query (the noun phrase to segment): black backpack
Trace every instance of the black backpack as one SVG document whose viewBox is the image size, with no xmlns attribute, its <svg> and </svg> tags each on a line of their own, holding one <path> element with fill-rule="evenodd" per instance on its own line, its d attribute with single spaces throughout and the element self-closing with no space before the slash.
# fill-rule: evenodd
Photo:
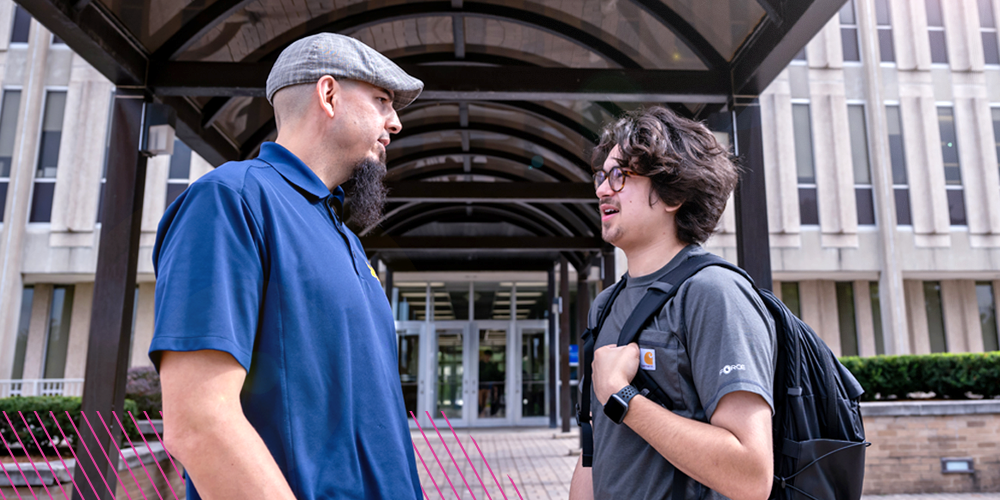
<svg viewBox="0 0 1000 500">
<path fill-rule="evenodd" d="M 775 411 L 772 421 L 774 461 L 774 478 L 770 499 L 857 500 L 862 496 L 866 442 L 858 401 L 864 391 L 856 379 L 837 359 L 825 343 L 768 290 L 758 289 L 745 271 L 715 255 L 705 254 L 689 258 L 659 280 L 665 287 L 651 286 L 622 326 L 617 345 L 622 346 L 631 343 L 688 278 L 708 266 L 720 266 L 739 273 L 752 284 L 775 321 L 777 353 L 773 392 Z M 608 301 L 599 312 L 597 324 L 584 332 L 582 393 L 577 415 L 581 431 L 584 467 L 591 467 L 593 454 L 593 432 L 590 415 L 592 365 L 595 341 L 616 297 L 625 286 L 624 276 L 614 287 Z M 674 405 L 647 373 L 639 369 L 632 384 L 654 401 L 672 411 Z M 683 500 L 687 476 L 675 468 L 672 500 Z"/>
</svg>

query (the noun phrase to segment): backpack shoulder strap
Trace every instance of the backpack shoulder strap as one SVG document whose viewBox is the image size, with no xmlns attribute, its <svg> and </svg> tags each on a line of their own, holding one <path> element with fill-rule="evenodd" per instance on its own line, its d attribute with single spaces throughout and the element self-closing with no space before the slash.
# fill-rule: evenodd
<svg viewBox="0 0 1000 500">
<path fill-rule="evenodd" d="M 616 298 L 625 287 L 626 279 L 624 275 L 614 286 L 607 301 L 599 311 L 597 322 L 593 327 L 586 330 L 581 337 L 583 344 L 583 376 L 581 380 L 582 388 L 581 399 L 577 406 L 577 416 L 578 424 L 581 428 L 582 460 L 584 467 L 591 467 L 593 454 L 593 432 L 590 411 L 591 403 L 592 365 L 596 340 Z"/>
</svg>

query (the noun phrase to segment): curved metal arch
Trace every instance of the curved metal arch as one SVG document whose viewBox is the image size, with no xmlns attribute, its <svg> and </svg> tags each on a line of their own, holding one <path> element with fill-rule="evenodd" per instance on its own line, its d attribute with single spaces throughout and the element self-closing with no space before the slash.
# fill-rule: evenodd
<svg viewBox="0 0 1000 500">
<path fill-rule="evenodd" d="M 515 138 L 546 149 L 581 168 L 585 173 L 590 174 L 591 169 L 589 164 L 580 156 L 573 153 L 559 144 L 524 130 L 480 121 L 474 122 L 470 121 L 467 127 L 462 127 L 459 123 L 444 122 L 404 127 L 402 131 L 395 136 L 396 140 L 432 133 L 448 131 L 474 131 L 500 134 Z"/>
<path fill-rule="evenodd" d="M 425 45 L 426 51 L 414 53 L 413 46 L 385 51 L 381 53 L 398 64 L 453 63 L 457 65 L 468 64 L 475 64 L 501 66 L 565 67 L 564 64 L 533 54 L 503 47 L 484 46 L 475 44 L 466 44 L 465 56 L 460 59 L 456 58 L 452 44 Z"/>
<path fill-rule="evenodd" d="M 480 101 L 475 104 L 487 104 L 491 106 L 507 108 L 516 111 L 521 111 L 535 116 L 541 119 L 548 120 L 576 133 L 587 141 L 596 145 L 599 141 L 600 135 L 576 120 L 560 112 L 537 103 L 526 101 Z M 437 101 L 419 100 L 401 111 L 400 116 L 401 121 L 409 113 L 430 106 L 442 104 L 459 104 L 466 101 L 450 100 Z"/>
<path fill-rule="evenodd" d="M 206 35 L 233 15 L 254 2 L 256 0 L 216 0 L 202 10 L 185 24 L 157 49 L 152 53 L 151 60 L 172 60 L 185 51 Z"/>
<path fill-rule="evenodd" d="M 479 167 L 473 167 L 467 172 L 460 166 L 453 166 L 446 163 L 441 169 L 423 169 L 416 171 L 415 175 L 387 178 L 387 180 L 396 181 L 420 181 L 436 177 L 452 175 L 473 175 L 488 176 L 515 182 L 523 182 L 529 180 L 524 177 L 516 174 L 497 170 L 489 170 Z"/>
<path fill-rule="evenodd" d="M 397 217 L 383 222 L 385 229 L 377 235 L 381 236 L 397 236 L 430 223 L 437 222 L 448 216 L 460 216 L 466 214 L 467 205 L 460 206 L 439 207 L 428 210 L 425 206 L 406 213 L 402 213 Z M 507 222 L 532 233 L 536 236 L 558 236 L 559 234 L 549 227 L 525 215 L 495 208 L 478 205 L 473 208 L 473 216 L 463 219 L 468 222 L 491 222 L 475 217 L 475 215 L 489 214 L 497 221 Z"/>
<path fill-rule="evenodd" d="M 531 159 L 524 156 L 506 151 L 488 148 L 471 148 L 467 151 L 463 151 L 461 147 L 446 147 L 434 149 L 418 151 L 387 160 L 387 170 L 409 163 L 423 159 L 435 157 L 467 155 L 493 157 L 527 165 L 531 165 Z M 570 181 L 571 179 L 562 173 L 544 165 L 537 169 L 558 181 Z"/>
<path fill-rule="evenodd" d="M 554 35 L 595 53 L 624 68 L 642 69 L 636 60 L 602 36 L 593 34 L 569 21 L 526 10 L 500 5 L 464 1 L 461 9 L 454 9 L 451 1 L 427 1 L 423 2 L 413 2 L 368 10 L 351 15 L 341 17 L 344 10 L 355 11 L 351 8 L 340 9 L 312 19 L 292 28 L 263 44 L 245 57 L 243 62 L 256 62 L 273 58 L 291 42 L 310 35 L 322 32 L 346 32 L 392 21 L 432 16 L 456 15 L 493 18 L 519 23 Z"/>
<path fill-rule="evenodd" d="M 544 234 L 535 234 L 542 236 L 582 236 L 573 232 L 571 227 L 565 222 L 532 206 L 488 204 L 478 204 L 473 207 L 474 212 L 492 213 L 500 218 L 500 220 L 510 222 L 507 217 L 513 217 L 525 221 L 533 226 L 544 230 Z M 383 228 L 378 234 L 383 235 L 398 235 L 421 226 L 429 222 L 438 221 L 445 215 L 463 215 L 467 213 L 468 205 L 464 204 L 429 204 L 423 203 L 399 213 L 394 218 L 383 221 Z"/>
<path fill-rule="evenodd" d="M 668 29 L 683 43 L 705 64 L 708 69 L 721 69 L 729 67 L 729 63 L 702 34 L 685 19 L 670 7 L 662 0 L 632 0 L 632 2 Z"/>
</svg>

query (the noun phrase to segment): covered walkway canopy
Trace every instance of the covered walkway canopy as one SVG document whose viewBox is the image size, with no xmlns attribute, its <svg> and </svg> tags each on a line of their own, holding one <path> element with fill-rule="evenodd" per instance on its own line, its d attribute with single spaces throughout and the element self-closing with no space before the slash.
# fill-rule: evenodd
<svg viewBox="0 0 1000 500">
<path fill-rule="evenodd" d="M 549 269 L 561 255 L 580 271 L 611 250 L 600 238 L 600 223 L 590 180 L 589 149 L 596 143 L 600 127 L 625 110 L 648 104 L 663 104 L 688 117 L 711 120 L 713 127 L 731 132 L 745 171 L 735 197 L 739 262 L 766 288 L 771 286 L 759 110 L 756 97 L 840 8 L 842 0 L 17 0 L 37 19 L 118 87 L 113 108 L 112 136 L 84 395 L 84 410 L 121 408 L 128 351 L 146 159 L 139 153 L 146 103 L 158 102 L 175 110 L 177 136 L 213 165 L 250 157 L 276 133 L 272 110 L 263 96 L 267 72 L 281 50 L 296 39 L 322 31 L 352 35 L 387 55 L 425 83 L 423 95 L 400 114 L 403 130 L 388 147 L 389 204 L 383 221 L 376 227 L 356 228 L 370 254 L 397 270 L 492 269 Z"/>
</svg>

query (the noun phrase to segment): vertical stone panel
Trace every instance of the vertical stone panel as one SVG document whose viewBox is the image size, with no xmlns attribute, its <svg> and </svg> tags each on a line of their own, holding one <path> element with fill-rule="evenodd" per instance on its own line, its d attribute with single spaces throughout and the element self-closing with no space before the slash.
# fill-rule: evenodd
<svg viewBox="0 0 1000 500">
<path fill-rule="evenodd" d="M 968 230 L 973 237 L 970 242 L 974 246 L 1000 246 L 1000 192 L 997 188 L 1000 183 L 1000 175 L 997 168 L 998 163 L 991 112 L 987 96 L 985 79 L 981 73 L 954 74 L 955 94 L 954 107 L 957 133 L 960 141 L 959 148 Z"/>
<path fill-rule="evenodd" d="M 965 309 L 962 303 L 965 296 L 962 290 L 963 280 L 941 280 L 942 305 L 945 325 L 945 334 L 949 352 L 969 352 L 969 347 L 967 341 L 968 324 L 965 320 Z"/>
<path fill-rule="evenodd" d="M 770 235 L 771 247 L 800 247 L 801 243 L 795 147 L 794 141 L 788 140 L 793 134 L 791 97 L 787 71 L 783 71 L 760 97 L 761 115 L 766 186 L 766 195 L 768 202 L 768 224 Z"/>
<path fill-rule="evenodd" d="M 211 164 L 205 160 L 196 152 L 192 151 L 192 156 L 190 174 L 190 182 L 192 183 L 198 180 L 202 176 L 210 172 L 213 168 Z"/>
<path fill-rule="evenodd" d="M 923 282 L 919 280 L 904 280 L 904 287 L 905 291 L 908 320 L 910 327 L 910 344 L 912 351 L 909 353 L 899 353 L 902 354 L 926 354 L 930 353 L 930 343 L 927 316 L 923 286 Z"/>
<path fill-rule="evenodd" d="M 858 280 L 853 282 L 853 287 L 858 340 L 859 355 L 864 357 L 877 355 L 876 349 L 875 333 L 869 281 L 865 280 Z"/>
<path fill-rule="evenodd" d="M 65 378 L 84 378 L 93 298 L 93 283 L 79 283 L 75 285 L 73 307 L 65 373 Z"/>
<path fill-rule="evenodd" d="M 900 84 L 900 105 L 911 205 L 913 227 L 916 245 L 924 247 L 950 247 L 950 222 L 946 195 L 943 162 L 940 144 L 940 131 L 938 125 L 936 108 L 929 73 L 901 73 L 900 77 L 906 76 L 910 81 Z"/>
<path fill-rule="evenodd" d="M 14 15 L 16 4 L 10 0 L 0 0 L 0 51 L 4 51 L 8 50 L 10 41 Z"/>
<path fill-rule="evenodd" d="M 949 63 L 952 70 L 958 72 L 983 70 L 983 55 L 979 29 L 977 5 L 976 1 L 956 1 L 954 2 L 942 2 L 942 9 Z M 924 2 L 913 2 L 921 4 Z"/>
<path fill-rule="evenodd" d="M 835 355 L 839 356 L 841 351 L 840 347 L 839 320 L 837 312 L 836 290 L 834 281 L 818 280 L 800 281 L 800 299 L 802 318 L 832 350 Z"/>
<path fill-rule="evenodd" d="M 843 68 L 843 57 L 839 19 L 839 16 L 835 14 L 831 19 L 809 43 L 807 46 L 807 57 L 809 68 Z"/>
<path fill-rule="evenodd" d="M 819 219 L 822 236 L 821 244 L 825 247 L 858 247 L 856 203 L 855 198 L 851 148 L 842 71 L 812 70 L 811 75 L 812 105 L 812 120 L 816 177 L 818 196 Z"/>
<path fill-rule="evenodd" d="M 170 155 L 158 155 L 147 160 L 147 167 L 141 227 L 143 233 L 155 233 L 166 206 L 166 198 L 167 180 L 169 175 Z"/>
<path fill-rule="evenodd" d="M 926 16 L 925 5 L 923 1 L 900 0 L 889 0 L 893 29 L 893 43 L 897 66 L 900 71 L 927 70 L 931 67 L 931 61 Z"/>
<path fill-rule="evenodd" d="M 103 168 L 110 101 L 113 85 L 80 57 L 74 53 L 63 124 L 56 183 L 52 209 L 51 230 L 55 232 L 92 232 L 95 227 L 100 186 L 100 180 Z M 92 237 L 85 241 L 89 247 L 93 242 Z"/>
<path fill-rule="evenodd" d="M 49 324 L 49 316 L 54 287 L 50 284 L 35 284 L 34 290 L 29 330 L 24 359 L 23 379 L 37 379 L 42 377 L 42 367 L 44 362 L 45 348 Z"/>
</svg>

